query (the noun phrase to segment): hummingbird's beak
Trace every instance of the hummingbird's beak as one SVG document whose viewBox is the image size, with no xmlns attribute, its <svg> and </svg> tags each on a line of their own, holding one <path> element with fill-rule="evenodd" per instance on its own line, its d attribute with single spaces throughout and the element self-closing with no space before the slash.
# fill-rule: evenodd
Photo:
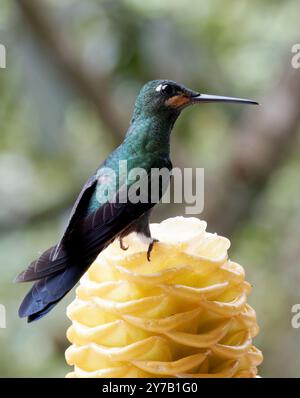
<svg viewBox="0 0 300 398">
<path fill-rule="evenodd" d="M 190 96 L 190 102 L 191 104 L 204 103 L 216 102 L 233 103 L 239 103 L 250 104 L 259 105 L 259 103 L 255 101 L 248 99 L 239 98 L 233 97 L 222 96 L 205 94 L 199 94 L 195 95 Z"/>
</svg>

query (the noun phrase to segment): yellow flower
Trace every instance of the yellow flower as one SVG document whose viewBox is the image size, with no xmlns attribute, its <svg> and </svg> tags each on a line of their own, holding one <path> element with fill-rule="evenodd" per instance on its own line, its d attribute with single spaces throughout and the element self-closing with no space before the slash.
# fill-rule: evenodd
<svg viewBox="0 0 300 398">
<path fill-rule="evenodd" d="M 70 305 L 67 312 L 72 324 L 66 335 L 72 344 L 66 351 L 66 359 L 69 365 L 74 365 L 74 370 L 67 377 L 256 377 L 257 367 L 262 361 L 262 354 L 251 342 L 258 332 L 255 312 L 246 302 L 252 286 L 246 281 L 243 267 L 229 260 L 227 252 L 231 244 L 226 238 L 206 232 L 206 223 L 195 218 L 175 217 L 151 226 L 152 236 L 160 240 L 155 245 L 148 263 L 146 255 L 147 247 L 134 232 L 124 239 L 129 247 L 127 251 L 121 249 L 117 240 L 101 253 L 81 280 L 76 299 Z"/>
</svg>

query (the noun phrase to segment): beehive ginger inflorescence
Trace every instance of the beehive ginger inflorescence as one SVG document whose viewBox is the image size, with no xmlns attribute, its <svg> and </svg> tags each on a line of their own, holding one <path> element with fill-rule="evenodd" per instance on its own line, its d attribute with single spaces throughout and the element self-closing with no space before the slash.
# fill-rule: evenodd
<svg viewBox="0 0 300 398">
<path fill-rule="evenodd" d="M 252 340 L 258 333 L 255 311 L 246 302 L 252 286 L 245 280 L 244 268 L 229 259 L 227 252 L 231 243 L 226 238 L 206 232 L 206 223 L 195 218 L 175 217 L 151 226 L 152 236 L 158 239 L 151 254 L 151 262 L 147 261 L 147 246 L 134 232 L 123 240 L 129 246 L 128 250 L 121 250 L 118 239 L 104 250 L 83 277 L 77 290 L 76 299 L 69 305 L 67 313 L 72 323 L 66 335 L 72 344 L 66 351 L 67 362 L 75 368 L 67 377 L 256 377 L 257 367 L 262 361 L 262 354 L 253 344 Z"/>
</svg>

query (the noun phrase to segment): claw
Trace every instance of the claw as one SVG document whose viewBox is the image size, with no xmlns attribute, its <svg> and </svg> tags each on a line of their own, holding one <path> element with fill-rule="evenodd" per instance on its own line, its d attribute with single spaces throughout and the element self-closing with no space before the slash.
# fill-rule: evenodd
<svg viewBox="0 0 300 398">
<path fill-rule="evenodd" d="M 158 242 L 158 239 L 152 238 L 150 243 L 148 247 L 147 254 L 147 259 L 150 263 L 151 259 L 151 254 L 154 244 L 154 243 Z"/>
<path fill-rule="evenodd" d="M 129 246 L 129 245 L 126 246 L 124 245 L 122 237 L 119 237 L 120 247 L 121 249 L 125 251 L 128 250 Z"/>
</svg>

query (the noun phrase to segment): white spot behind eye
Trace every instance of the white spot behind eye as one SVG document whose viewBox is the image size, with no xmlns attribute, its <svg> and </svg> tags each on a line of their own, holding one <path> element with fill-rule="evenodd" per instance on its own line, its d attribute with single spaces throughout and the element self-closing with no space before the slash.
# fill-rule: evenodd
<svg viewBox="0 0 300 398">
<path fill-rule="evenodd" d="M 155 91 L 160 92 L 162 88 L 162 84 L 160 84 L 156 87 Z"/>
</svg>

